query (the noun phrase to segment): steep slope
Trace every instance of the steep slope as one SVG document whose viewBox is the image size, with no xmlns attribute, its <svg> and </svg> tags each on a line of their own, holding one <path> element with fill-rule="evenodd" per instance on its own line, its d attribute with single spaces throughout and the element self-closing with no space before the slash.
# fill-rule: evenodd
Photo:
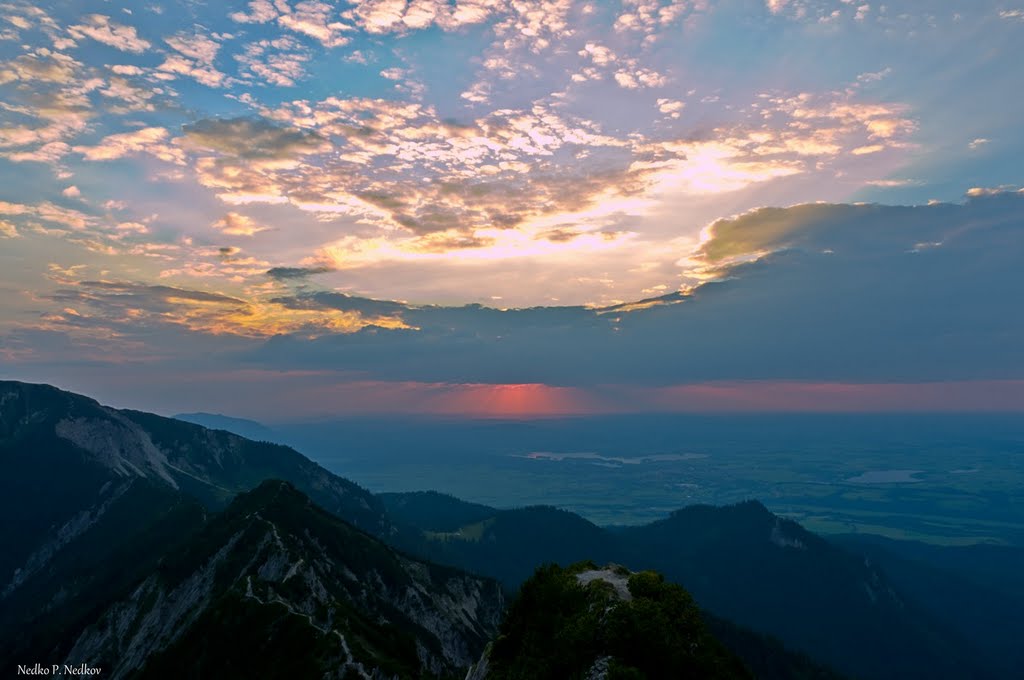
<svg viewBox="0 0 1024 680">
<path fill-rule="evenodd" d="M 944 546 L 913 541 L 897 540 L 869 534 L 830 535 L 828 540 L 848 550 L 871 555 L 898 557 L 919 564 L 923 564 L 1019 600 L 1024 598 L 1024 546 L 1014 545 L 977 544 L 960 546 Z"/>
<path fill-rule="evenodd" d="M 911 599 L 900 593 L 872 563 L 838 548 L 796 524 L 773 515 L 759 503 L 749 502 L 727 507 L 694 506 L 675 512 L 668 519 L 620 532 L 624 545 L 675 582 L 684 583 L 702 605 L 719 616 L 754 629 L 772 633 L 793 647 L 807 651 L 838 670 L 858 677 L 882 679 L 987 677 L 977 656 L 963 637 L 939 623 Z"/>
<path fill-rule="evenodd" d="M 485 520 L 498 512 L 495 508 L 462 500 L 450 495 L 432 491 L 388 493 L 377 494 L 377 498 L 381 500 L 388 514 L 393 520 L 422 531 L 433 532 L 455 532 L 464 526 Z"/>
<path fill-rule="evenodd" d="M 223 507 L 240 491 L 251 489 L 265 479 L 274 478 L 290 481 L 326 508 L 371 533 L 383 534 L 390 530 L 382 505 L 373 495 L 352 482 L 336 476 L 287 446 L 251 441 L 222 430 L 211 430 L 186 422 L 147 413 L 108 408 L 91 399 L 46 386 L 0 380 L 0 451 L 17 459 L 27 473 L 49 470 L 48 484 L 63 470 L 48 467 L 54 454 L 79 458 L 74 462 L 99 468 L 92 476 L 109 478 L 144 477 L 186 492 L 213 508 Z"/>
<path fill-rule="evenodd" d="M 820 664 L 806 654 L 794 652 L 787 648 L 777 639 L 762 633 L 758 633 L 711 614 L 704 612 L 704 619 L 710 633 L 732 653 L 741 659 L 757 680 L 842 680 L 843 676 L 831 669 Z"/>
<path fill-rule="evenodd" d="M 586 559 L 624 564 L 634 569 L 657 569 L 673 582 L 684 585 L 704 609 L 744 629 L 719 628 L 723 640 L 753 666 L 771 640 L 756 640 L 750 629 L 777 637 L 782 643 L 851 676 L 872 679 L 998 677 L 997 666 L 986 661 L 966 636 L 922 607 L 864 558 L 836 547 L 787 520 L 775 516 L 757 502 L 725 507 L 695 506 L 678 511 L 665 520 L 643 526 L 604 530 L 573 514 L 548 507 L 496 512 L 490 517 L 448 532 L 423 531 L 411 549 L 432 559 L 499 579 L 514 591 L 539 563 L 569 564 Z M 768 665 L 757 669 L 766 677 L 774 677 Z M 452 508 L 450 500 L 440 499 L 441 510 Z M 419 507 L 422 517 L 440 512 Z"/>
<path fill-rule="evenodd" d="M 109 596 L 147 572 L 154 557 L 201 526 L 209 512 L 221 509 L 236 495 L 270 478 L 287 479 L 329 511 L 371 533 L 384 536 L 395 531 L 378 500 L 360 487 L 330 473 L 287 447 L 249 441 L 235 435 L 145 413 L 109 409 L 91 399 L 46 386 L 0 381 L 0 515 L 5 519 L 0 530 L 0 662 L 31 650 L 52 648 L 64 627 L 77 625 Z"/>
<path fill-rule="evenodd" d="M 509 590 L 516 590 L 522 582 L 532 574 L 538 565 L 550 562 L 569 564 L 583 560 L 614 561 L 622 554 L 612 536 L 606 531 L 573 513 L 547 506 L 534 506 L 515 510 L 493 511 L 489 517 L 448 532 L 424 530 L 416 538 L 404 531 L 399 537 L 403 548 L 433 560 L 499 579 Z M 421 507 L 421 513 L 427 517 L 431 512 Z"/>
<path fill-rule="evenodd" d="M 621 567 L 598 568 L 594 563 L 581 563 L 565 569 L 553 564 L 539 569 L 523 585 L 501 627 L 500 635 L 469 677 L 475 680 L 542 680 L 605 679 L 658 680 L 664 678 L 701 678 L 705 680 L 747 680 L 754 676 L 709 633 L 691 596 L 681 587 L 667 583 L 655 572 L 632 573 Z"/>
<path fill-rule="evenodd" d="M 1024 549 L 1009 546 L 983 545 L 948 547 L 862 535 L 830 536 L 829 541 L 863 555 L 884 572 L 899 591 L 913 598 L 934 617 L 969 640 L 996 677 L 1015 677 L 1024 667 L 1024 615 Z"/>
<path fill-rule="evenodd" d="M 270 481 L 239 497 L 122 600 L 112 605 L 76 639 L 66 663 L 110 668 L 109 678 L 237 677 L 250 674 L 254 677 L 455 677 L 476 658 L 497 627 L 503 602 L 497 583 L 408 558 L 323 510 L 287 482 Z"/>
<path fill-rule="evenodd" d="M 256 421 L 215 414 L 200 412 L 175 414 L 174 419 L 191 423 L 212 430 L 223 430 L 251 440 L 281 443 L 279 436 L 273 429 Z"/>
<path fill-rule="evenodd" d="M 33 552 L 15 572 L 0 594 L 0 668 L 5 668 L 11 658 L 59 658 L 69 630 L 75 629 L 129 585 L 154 570 L 160 556 L 178 546 L 203 524 L 208 514 L 202 505 L 185 495 L 145 479 L 134 478 L 106 484 L 97 495 L 95 505 L 80 511 L 53 532 L 53 538 Z M 12 522 L 0 531 L 5 538 L 21 531 L 30 522 Z M 54 504 L 61 503 L 61 496 L 53 495 Z M 0 495 L 9 500 L 8 494 L 0 490 Z"/>
</svg>

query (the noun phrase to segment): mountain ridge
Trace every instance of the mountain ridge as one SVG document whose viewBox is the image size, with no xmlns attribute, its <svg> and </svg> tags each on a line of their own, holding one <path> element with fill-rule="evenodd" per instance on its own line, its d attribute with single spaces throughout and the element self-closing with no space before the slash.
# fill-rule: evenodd
<svg viewBox="0 0 1024 680">
<path fill-rule="evenodd" d="M 168 556 L 158 569 L 78 636 L 65 662 L 115 668 L 112 678 L 159 678 L 199 672 L 205 675 L 238 663 L 241 650 L 231 640 L 235 634 L 247 639 L 285 640 L 281 649 L 247 653 L 254 668 L 274 667 L 276 654 L 296 664 L 286 645 L 319 650 L 317 669 L 342 675 L 349 670 L 359 677 L 413 677 L 425 672 L 445 678 L 471 663 L 495 630 L 504 603 L 498 584 L 450 568 L 427 564 L 396 553 L 378 540 L 328 513 L 287 482 L 272 480 L 242 494 L 197 534 L 182 552 Z M 224 620 L 249 619 L 244 631 L 225 628 Z M 219 650 L 216 641 L 233 651 Z"/>
<path fill-rule="evenodd" d="M 695 505 L 676 510 L 667 517 L 645 525 L 603 529 L 574 514 L 544 506 L 494 511 L 493 516 L 480 521 L 473 510 L 474 523 L 442 534 L 422 529 L 418 542 L 408 548 L 442 563 L 452 564 L 497 578 L 513 591 L 531 575 L 530 564 L 554 563 L 569 564 L 588 559 L 619 563 L 636 570 L 653 569 L 685 587 L 705 610 L 734 624 L 778 638 L 788 648 L 804 652 L 853 677 L 884 678 L 995 678 L 999 675 L 980 662 L 974 644 L 958 631 L 898 592 L 883 573 L 868 560 L 835 546 L 790 520 L 776 516 L 757 500 L 726 506 Z M 391 507 L 402 500 L 399 493 L 384 499 Z M 869 649 L 851 647 L 849 640 L 863 640 Z"/>
<path fill-rule="evenodd" d="M 325 540 L 309 541 L 310 526 L 376 552 L 376 565 L 432 562 L 475 583 L 489 582 L 457 571 L 463 569 L 502 580 L 513 591 L 543 563 L 614 562 L 640 570 L 657 569 L 673 582 L 684 583 L 700 605 L 716 615 L 707 619 L 751 667 L 760 658 L 765 669 L 786 656 L 778 646 L 717 617 L 775 635 L 787 646 L 816 654 L 842 671 L 873 677 L 988 677 L 962 658 L 971 645 L 938 625 L 900 594 L 877 569 L 752 501 L 727 507 L 689 506 L 648 525 L 605 530 L 570 512 L 545 505 L 502 511 L 435 493 L 373 495 L 352 482 L 336 476 L 286 446 L 250 441 L 229 433 L 137 411 L 110 409 L 91 399 L 49 387 L 0 381 L 0 460 L 8 474 L 0 476 L 0 512 L 16 521 L 4 528 L 6 551 L 0 562 L 0 658 L 31 652 L 103 659 L 110 649 L 135 649 L 138 673 L 148 658 L 189 673 L 164 654 L 224 662 L 201 639 L 216 636 L 226 621 L 253 621 L 353 668 L 356 659 L 336 646 L 329 622 L 315 608 L 327 601 L 305 593 L 285 606 L 275 598 L 310 569 L 289 556 L 317 554 Z M 146 620 L 146 598 L 165 604 L 173 600 L 200 608 L 196 617 L 156 616 L 177 622 L 173 636 L 142 644 L 128 631 L 98 627 L 98 620 Z M 416 662 L 447 672 L 472 656 L 438 655 L 429 635 L 418 631 L 415 662 L 407 647 L 384 635 L 367 657 L 408 670 Z M 885 668 L 871 648 L 829 647 L 819 641 L 838 633 L 845 638 L 889 636 L 893 645 L 903 645 L 910 659 L 898 669 Z M 268 488 L 293 500 L 286 506 L 304 517 L 281 532 L 239 510 L 256 498 L 273 507 Z M 206 599 L 192 597 L 179 587 L 189 578 L 205 587 Z M 267 567 L 250 588 L 248 565 L 258 563 Z M 774 678 L 797 677 L 787 660 Z M 60 637 L 64 630 L 88 630 L 72 640 Z M 329 602 L 352 600 L 344 587 Z M 233 577 L 216 581 L 224 561 Z M 179 580 L 152 581 L 177 569 Z M 444 590 L 432 580 L 424 589 L 437 595 Z M 307 631 L 314 618 L 325 637 Z M 478 647 L 483 635 L 464 629 Z M 338 554 L 333 559 L 340 565 L 352 557 Z"/>
<path fill-rule="evenodd" d="M 97 606 L 147 574 L 154 564 L 152 555 L 165 552 L 200 529 L 210 515 L 226 507 L 237 493 L 250 490 L 269 477 L 289 481 L 335 515 L 378 537 L 396 532 L 377 499 L 356 484 L 335 475 L 291 449 L 280 445 L 248 441 L 238 436 L 142 412 L 109 408 L 90 398 L 48 386 L 0 380 L 0 461 L 5 469 L 0 478 L 0 516 L 8 518 L 0 564 L 0 659 L 33 650 L 50 653 L 62 643 L 61 627 L 74 628 L 96 613 Z"/>
</svg>

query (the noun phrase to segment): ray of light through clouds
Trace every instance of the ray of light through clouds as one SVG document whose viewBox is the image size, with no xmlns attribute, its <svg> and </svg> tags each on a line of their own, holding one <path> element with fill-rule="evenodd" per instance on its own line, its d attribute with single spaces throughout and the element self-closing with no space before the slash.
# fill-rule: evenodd
<svg viewBox="0 0 1024 680">
<path fill-rule="evenodd" d="M 1024 293 L 1020 274 L 1024 97 L 1020 94 L 1024 8 L 976 0 L 433 0 L 258 0 L 229 3 L 13 2 L 0 3 L 0 359 L 7 375 L 96 384 L 122 403 L 131 390 L 155 400 L 152 382 L 256 380 L 269 391 L 303 393 L 292 404 L 331 403 L 335 409 L 519 415 L 669 408 L 754 408 L 760 403 L 861 408 L 870 402 L 962 406 L 988 386 L 1006 408 L 1024 408 L 1023 330 L 1011 302 Z M 132 367 L 123 377 L 100 379 L 111 363 Z M 183 397 L 160 408 L 196 410 Z M 910 327 L 903 317 L 917 314 L 925 330 Z"/>
</svg>

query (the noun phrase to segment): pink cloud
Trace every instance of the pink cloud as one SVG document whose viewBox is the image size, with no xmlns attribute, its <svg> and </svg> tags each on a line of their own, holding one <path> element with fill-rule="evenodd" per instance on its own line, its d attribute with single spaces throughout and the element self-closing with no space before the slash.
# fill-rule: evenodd
<svg viewBox="0 0 1024 680">
<path fill-rule="evenodd" d="M 898 383 L 778 382 L 719 382 L 635 390 L 637 396 L 651 410 L 687 412 L 837 412 L 979 412 L 1024 411 L 1024 380 L 980 380 L 946 382 Z"/>
</svg>

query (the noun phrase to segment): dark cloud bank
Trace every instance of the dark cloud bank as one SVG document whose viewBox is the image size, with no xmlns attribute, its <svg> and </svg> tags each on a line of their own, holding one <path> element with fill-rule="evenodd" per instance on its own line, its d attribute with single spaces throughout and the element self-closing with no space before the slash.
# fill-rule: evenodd
<svg viewBox="0 0 1024 680">
<path fill-rule="evenodd" d="M 764 209 L 716 225 L 702 252 L 708 264 L 722 267 L 723 278 L 685 295 L 673 294 L 644 309 L 538 308 L 504 311 L 472 305 L 458 308 L 414 307 L 329 293 L 300 293 L 277 301 L 305 309 L 328 308 L 399 314 L 414 330 L 366 329 L 356 334 L 321 337 L 277 336 L 244 356 L 244 362 L 279 368 L 313 367 L 353 371 L 368 378 L 457 382 L 538 382 L 569 385 L 664 384 L 711 380 L 831 380 L 875 382 L 1024 378 L 1024 193 L 1005 193 L 968 199 L 967 203 L 906 207 L 824 204 Z M 754 262 L 737 263 L 737 257 L 754 252 L 767 253 Z"/>
</svg>

